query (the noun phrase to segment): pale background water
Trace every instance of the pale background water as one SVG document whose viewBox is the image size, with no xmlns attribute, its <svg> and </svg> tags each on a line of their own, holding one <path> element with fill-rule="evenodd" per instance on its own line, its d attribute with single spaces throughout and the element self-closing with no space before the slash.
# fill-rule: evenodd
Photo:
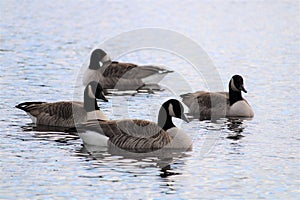
<svg viewBox="0 0 300 200">
<path fill-rule="evenodd" d="M 0 198 L 5 199 L 256 199 L 298 199 L 300 194 L 299 159 L 299 116 L 299 64 L 300 6 L 298 1 L 130 1 L 64 1 L 0 1 L 1 23 L 1 65 L 0 76 L 1 98 L 0 106 L 1 110 L 0 131 L 1 147 L 1 171 Z M 91 51 L 104 41 L 123 32 L 146 27 L 155 27 L 176 31 L 197 42 L 207 53 L 216 66 L 225 90 L 231 76 L 237 73 L 243 75 L 248 93 L 244 94 L 254 109 L 255 117 L 251 120 L 241 120 L 232 122 L 225 119 L 217 123 L 194 120 L 189 124 L 177 122 L 193 139 L 194 146 L 193 151 L 182 153 L 171 161 L 156 157 L 139 159 L 104 152 L 94 155 L 86 152 L 80 140 L 73 136 L 56 132 L 42 132 L 32 129 L 29 117 L 14 107 L 18 102 L 35 100 L 44 101 L 73 100 L 74 86 L 80 69 L 88 59 Z M 186 68 L 191 65 L 181 58 L 158 50 L 141 50 L 123 55 L 119 60 L 146 64 L 153 63 L 165 64 L 177 72 L 166 77 L 163 83 L 171 83 L 179 91 L 185 91 L 209 89 L 205 84 L 205 77 L 198 78 Z M 169 90 L 152 94 L 145 94 L 114 96 L 109 96 L 110 103 L 105 104 L 99 102 L 104 111 L 112 118 L 117 119 L 127 117 L 156 120 L 157 112 L 162 101 L 173 95 Z M 235 132 L 240 132 L 244 136 L 236 141 L 226 137 Z M 176 79 L 180 76 L 189 81 L 189 89 Z M 160 167 L 164 167 L 168 163 L 170 168 L 164 171 Z"/>
</svg>

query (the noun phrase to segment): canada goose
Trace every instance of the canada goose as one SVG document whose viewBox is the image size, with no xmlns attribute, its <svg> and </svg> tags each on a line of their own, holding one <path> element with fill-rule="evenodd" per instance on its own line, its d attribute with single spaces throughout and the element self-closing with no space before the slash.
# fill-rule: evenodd
<svg viewBox="0 0 300 200">
<path fill-rule="evenodd" d="M 90 81 L 99 81 L 104 89 L 132 90 L 136 90 L 148 84 L 157 84 L 164 76 L 173 71 L 171 71 L 159 66 L 152 66 L 148 65 L 144 66 L 139 66 L 135 64 L 129 63 L 123 63 L 115 61 L 111 61 L 110 57 L 104 51 L 100 49 L 96 49 L 91 54 L 89 66 L 84 75 L 83 80 L 83 84 L 86 85 Z"/>
<path fill-rule="evenodd" d="M 86 145 L 107 146 L 112 145 L 118 148 L 123 149 L 141 152 L 145 152 L 151 150 L 155 150 L 163 148 L 182 149 L 190 150 L 192 146 L 192 141 L 185 133 L 174 125 L 172 121 L 172 117 L 176 117 L 188 122 L 188 121 L 184 114 L 184 110 L 182 104 L 177 100 L 171 99 L 163 103 L 159 111 L 158 120 L 157 124 L 151 121 L 135 119 L 113 120 L 101 121 L 103 120 L 90 120 L 78 127 L 78 134 Z"/>
<path fill-rule="evenodd" d="M 200 120 L 207 119 L 211 119 L 212 116 L 219 117 L 253 117 L 254 113 L 249 103 L 242 96 L 241 91 L 247 93 L 246 89 L 244 88 L 243 79 L 240 75 L 234 75 L 231 79 L 229 83 L 229 92 L 210 92 L 200 91 L 193 93 L 189 93 L 181 95 L 184 104 L 188 106 L 191 113 L 194 114 L 200 114 Z"/>
<path fill-rule="evenodd" d="M 90 119 L 95 119 L 108 120 L 104 113 L 100 110 L 97 104 L 96 98 L 104 100 L 106 102 L 108 101 L 103 94 L 103 90 L 100 84 L 96 82 L 92 81 L 86 87 L 84 91 L 84 102 L 74 101 L 63 101 L 50 103 L 44 102 L 27 102 L 21 103 L 15 106 L 15 107 L 20 109 L 26 112 L 32 119 L 33 123 L 42 125 L 64 127 L 72 127 L 76 124 L 82 123 Z"/>
</svg>

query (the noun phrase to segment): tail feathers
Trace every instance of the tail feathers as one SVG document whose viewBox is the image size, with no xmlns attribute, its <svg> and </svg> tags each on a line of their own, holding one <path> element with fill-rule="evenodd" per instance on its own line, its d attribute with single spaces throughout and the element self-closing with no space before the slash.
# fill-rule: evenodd
<svg viewBox="0 0 300 200">
<path fill-rule="evenodd" d="M 188 93 L 180 95 L 181 99 L 182 97 L 182 102 L 189 107 L 190 107 L 195 100 L 193 93 Z"/>
<path fill-rule="evenodd" d="M 143 76 L 142 80 L 146 85 L 154 84 L 158 84 L 168 73 L 172 73 L 173 71 L 167 69 L 161 66 L 141 66 L 140 69 L 141 69 L 145 72 L 146 71 L 151 72 L 150 74 L 145 73 L 144 78 Z"/>
<path fill-rule="evenodd" d="M 166 69 L 166 67 L 164 66 L 159 66 L 149 65 L 140 66 L 143 68 L 141 69 L 148 70 L 152 70 L 157 72 L 158 73 L 170 73 L 174 72 L 174 71 Z"/>
<path fill-rule="evenodd" d="M 192 93 L 188 93 L 180 95 L 181 98 L 191 97 L 192 95 Z"/>
<path fill-rule="evenodd" d="M 171 70 L 168 70 L 166 69 L 162 71 L 159 73 L 164 73 L 162 74 L 169 73 L 173 73 L 175 71 Z"/>
<path fill-rule="evenodd" d="M 47 102 L 24 102 L 22 103 L 21 103 L 15 106 L 17 108 L 22 110 L 26 112 L 28 112 L 28 108 L 33 105 L 37 105 L 42 104 Z"/>
</svg>

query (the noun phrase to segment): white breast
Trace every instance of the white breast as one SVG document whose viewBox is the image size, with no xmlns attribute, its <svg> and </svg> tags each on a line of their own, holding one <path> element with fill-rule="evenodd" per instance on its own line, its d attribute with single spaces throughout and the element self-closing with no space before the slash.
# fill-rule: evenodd
<svg viewBox="0 0 300 200">
<path fill-rule="evenodd" d="M 167 131 L 173 139 L 172 139 L 171 143 L 169 143 L 166 147 L 166 148 L 179 149 L 191 150 L 192 148 L 192 141 L 190 137 L 182 130 L 177 128 L 178 127 L 174 127 L 172 128 L 167 130 Z"/>
<path fill-rule="evenodd" d="M 251 107 L 247 102 L 243 100 L 244 101 L 239 101 L 233 104 L 229 109 L 227 116 L 232 117 L 236 116 L 243 117 L 253 117 L 254 115 L 254 113 Z"/>
<path fill-rule="evenodd" d="M 81 133 L 78 133 L 79 137 L 82 139 L 83 143 L 90 145 L 99 146 L 107 146 L 107 143 L 109 138 L 99 133 L 94 131 L 88 131 L 90 130 Z"/>
</svg>

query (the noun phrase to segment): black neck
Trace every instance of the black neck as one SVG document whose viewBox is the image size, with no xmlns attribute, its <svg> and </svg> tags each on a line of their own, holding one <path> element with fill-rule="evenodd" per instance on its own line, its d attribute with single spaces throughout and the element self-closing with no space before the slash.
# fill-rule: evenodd
<svg viewBox="0 0 300 200">
<path fill-rule="evenodd" d="M 232 105 L 236 102 L 242 100 L 243 100 L 243 98 L 241 92 L 242 91 L 235 91 L 231 89 L 230 84 L 229 87 L 229 97 L 230 105 Z"/>
<path fill-rule="evenodd" d="M 100 69 L 100 65 L 98 61 L 96 60 L 98 59 L 91 58 L 90 60 L 89 69 L 96 70 Z"/>
<path fill-rule="evenodd" d="M 93 111 L 95 110 L 99 110 L 99 108 L 97 104 L 96 98 L 91 98 L 88 94 L 88 90 L 85 90 L 84 95 L 84 107 L 87 112 Z"/>
<path fill-rule="evenodd" d="M 171 128 L 175 126 L 172 121 L 172 117 L 169 115 L 167 113 L 164 107 L 161 107 L 159 111 L 158 120 L 158 124 L 162 129 L 166 131 Z"/>
</svg>

